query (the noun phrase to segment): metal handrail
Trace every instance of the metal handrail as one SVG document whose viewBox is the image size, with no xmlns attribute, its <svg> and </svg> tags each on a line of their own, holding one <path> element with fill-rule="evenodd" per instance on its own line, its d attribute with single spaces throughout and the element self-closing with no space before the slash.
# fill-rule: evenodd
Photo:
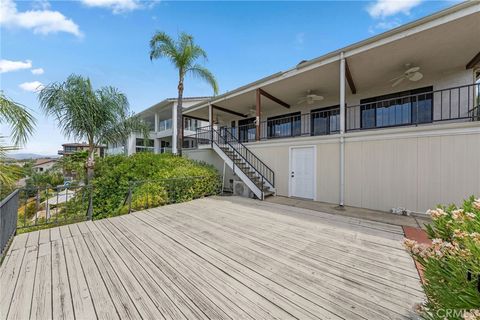
<svg viewBox="0 0 480 320">
<path fill-rule="evenodd" d="M 275 176 L 273 170 L 269 167 L 253 153 L 242 143 L 226 128 L 222 128 L 222 132 L 224 132 L 225 136 L 223 135 L 212 127 L 211 129 L 213 134 L 212 142 L 217 144 L 220 148 L 219 144 L 214 137 L 219 137 L 237 153 L 261 178 L 269 183 L 273 187 L 275 187 Z M 245 151 L 245 155 L 241 153 L 241 149 Z M 251 163 L 255 161 L 255 164 Z"/>
</svg>

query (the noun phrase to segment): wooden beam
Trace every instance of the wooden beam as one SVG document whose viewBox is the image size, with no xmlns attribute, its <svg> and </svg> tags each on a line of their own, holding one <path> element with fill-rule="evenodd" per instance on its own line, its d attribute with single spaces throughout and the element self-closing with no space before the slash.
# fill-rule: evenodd
<svg viewBox="0 0 480 320">
<path fill-rule="evenodd" d="M 347 59 L 345 59 L 345 68 L 346 78 L 349 85 L 350 89 L 352 93 L 352 94 L 356 94 L 357 90 L 354 83 L 353 78 L 350 71 L 348 64 Z"/>
<path fill-rule="evenodd" d="M 261 114 L 261 89 L 257 89 L 256 92 L 256 118 L 255 122 L 256 128 L 256 141 L 259 141 L 261 136 L 260 118 Z"/>
<path fill-rule="evenodd" d="M 244 114 L 234 111 L 228 109 L 215 105 L 212 104 L 212 108 L 223 112 L 232 114 L 241 117 L 246 118 L 249 116 L 245 114 Z"/>
<path fill-rule="evenodd" d="M 210 121 L 207 119 L 197 117 L 188 115 L 183 115 L 184 118 L 190 118 L 196 120 L 208 122 Z"/>
<path fill-rule="evenodd" d="M 290 108 L 290 105 L 287 103 L 270 94 L 262 89 L 257 89 L 259 93 L 267 98 L 268 98 L 273 101 L 285 107 L 286 108 Z"/>
<path fill-rule="evenodd" d="M 476 54 L 475 57 L 471 58 L 473 59 L 469 61 L 466 66 L 466 69 L 470 69 L 476 67 L 474 66 L 480 65 L 480 52 Z"/>
</svg>

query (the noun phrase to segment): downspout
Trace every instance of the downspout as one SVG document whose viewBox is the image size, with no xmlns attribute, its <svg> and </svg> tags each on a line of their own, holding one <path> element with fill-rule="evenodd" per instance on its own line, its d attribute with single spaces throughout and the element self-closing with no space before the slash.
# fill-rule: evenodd
<svg viewBox="0 0 480 320">
<path fill-rule="evenodd" d="M 345 120 L 345 107 L 346 103 L 345 94 L 345 61 L 344 52 L 341 52 L 340 55 L 340 195 L 339 204 L 342 208 L 344 206 L 345 190 L 345 137 L 344 139 L 346 121 Z"/>
</svg>

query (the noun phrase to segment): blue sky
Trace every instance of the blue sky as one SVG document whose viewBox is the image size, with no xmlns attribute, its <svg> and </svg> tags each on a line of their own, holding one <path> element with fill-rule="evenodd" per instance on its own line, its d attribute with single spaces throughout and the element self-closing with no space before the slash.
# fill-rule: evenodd
<svg viewBox="0 0 480 320">
<path fill-rule="evenodd" d="M 196 42 L 206 50 L 209 56 L 206 66 L 216 75 L 222 93 L 276 72 L 290 68 L 302 60 L 313 58 L 453 5 L 453 1 L 391 0 L 357 1 L 259 2 L 214 1 L 210 2 L 110 0 L 52 1 L 25 1 L 1 0 L 0 11 L 1 44 L 0 59 L 0 87 L 8 97 L 31 108 L 38 121 L 35 134 L 21 151 L 53 155 L 67 139 L 61 134 L 53 120 L 44 118 L 39 110 L 35 89 L 43 84 L 64 80 L 72 73 L 88 76 L 96 87 L 114 85 L 127 95 L 133 111 L 138 112 L 167 97 L 176 97 L 177 73 L 167 61 L 150 62 L 148 55 L 148 40 L 157 29 L 175 36 L 183 30 L 194 35 Z M 210 95 L 212 90 L 198 79 L 187 79 L 185 95 Z M 0 124 L 0 135 L 9 135 L 9 128 Z"/>
</svg>

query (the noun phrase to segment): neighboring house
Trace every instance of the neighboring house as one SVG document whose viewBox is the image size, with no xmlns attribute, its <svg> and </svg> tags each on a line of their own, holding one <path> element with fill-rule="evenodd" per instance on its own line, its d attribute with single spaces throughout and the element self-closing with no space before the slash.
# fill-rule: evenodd
<svg viewBox="0 0 480 320">
<path fill-rule="evenodd" d="M 34 165 L 33 163 L 32 169 L 34 172 L 41 173 L 52 169 L 57 162 L 57 159 L 47 158 L 43 159 L 36 159 Z"/>
<path fill-rule="evenodd" d="M 308 61 L 303 61 L 293 68 L 259 80 L 197 104 L 185 110 L 185 116 L 208 119 L 214 130 L 208 127 L 197 130 L 198 149 L 183 152 L 189 157 L 222 166 L 225 162 L 233 173 L 261 199 L 269 192 L 284 196 L 296 197 L 337 204 L 383 210 L 402 207 L 412 211 L 422 212 L 441 203 L 461 203 L 462 199 L 473 194 L 480 195 L 480 120 L 479 102 L 480 80 L 480 2 L 472 1 L 463 3 L 384 33 Z"/>
<path fill-rule="evenodd" d="M 173 98 L 168 98 L 139 113 L 138 116 L 146 122 L 150 129 L 149 139 L 146 144 L 141 133 L 132 134 L 126 142 L 108 145 L 107 154 L 125 154 L 130 155 L 137 152 L 151 152 L 158 153 L 171 152 L 176 153 L 176 139 L 177 135 L 176 124 L 172 119 L 176 119 L 177 109 L 177 99 Z M 195 134 L 196 128 L 208 125 L 208 118 L 201 118 L 193 117 L 184 117 L 183 126 L 184 124 L 184 137 Z M 209 99 L 209 97 L 185 97 L 183 100 L 183 108 L 187 108 L 202 101 Z M 184 141 L 184 147 L 192 147 L 193 139 L 186 138 Z"/>
<path fill-rule="evenodd" d="M 84 151 L 88 151 L 89 147 L 88 144 L 84 143 L 65 143 L 67 144 L 62 144 L 63 149 L 58 151 L 58 154 L 64 156 L 68 156 L 76 152 Z M 95 152 L 96 156 L 104 157 L 105 153 L 106 146 L 98 146 L 95 148 Z"/>
</svg>

